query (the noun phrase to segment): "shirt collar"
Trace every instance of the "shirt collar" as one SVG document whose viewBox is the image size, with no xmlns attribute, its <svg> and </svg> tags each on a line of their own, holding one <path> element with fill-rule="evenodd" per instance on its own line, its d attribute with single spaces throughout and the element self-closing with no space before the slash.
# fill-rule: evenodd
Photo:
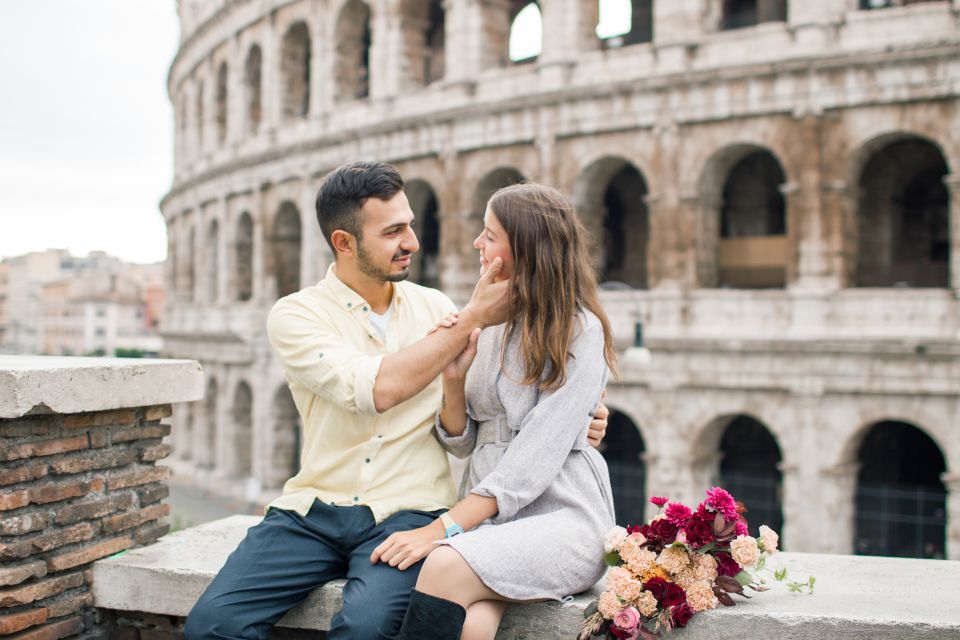
<svg viewBox="0 0 960 640">
<path fill-rule="evenodd" d="M 329 266 L 324 281 L 339 304 L 348 311 L 362 310 L 366 312 L 370 312 L 370 304 L 354 290 L 348 286 L 336 276 L 335 263 Z M 396 282 L 393 287 L 394 295 L 391 304 L 406 304 L 404 290 L 405 282 Z"/>
</svg>

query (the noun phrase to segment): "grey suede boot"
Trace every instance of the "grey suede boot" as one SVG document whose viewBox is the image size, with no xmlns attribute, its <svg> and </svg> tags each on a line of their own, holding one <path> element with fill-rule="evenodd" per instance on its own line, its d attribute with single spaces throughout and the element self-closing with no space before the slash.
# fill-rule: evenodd
<svg viewBox="0 0 960 640">
<path fill-rule="evenodd" d="M 411 594 L 409 606 L 396 640 L 459 640 L 465 619 L 466 613 L 465 609 L 457 603 L 413 590 Z"/>
</svg>

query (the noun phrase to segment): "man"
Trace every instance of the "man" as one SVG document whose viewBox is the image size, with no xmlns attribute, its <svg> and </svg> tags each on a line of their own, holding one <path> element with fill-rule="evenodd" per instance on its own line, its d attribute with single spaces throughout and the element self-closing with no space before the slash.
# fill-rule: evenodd
<svg viewBox="0 0 960 640">
<path fill-rule="evenodd" d="M 347 578 L 341 610 L 332 618 L 329 640 L 385 640 L 397 634 L 421 563 L 402 571 L 384 562 L 371 563 L 372 551 L 392 533 L 437 523 L 439 539 L 445 534 L 438 518 L 457 500 L 446 456 L 432 432 L 441 393 L 439 374 L 468 344 L 473 330 L 505 322 L 509 282 L 495 282 L 502 264 L 495 263 L 481 279 L 456 324 L 443 331 L 427 332 L 456 307 L 443 293 L 407 282 L 411 255 L 420 247 L 411 225 L 414 217 L 403 190 L 403 181 L 396 169 L 383 163 L 361 162 L 342 166 L 324 178 L 315 204 L 320 227 L 336 258 L 322 282 L 279 300 L 267 320 L 268 336 L 281 361 L 305 429 L 300 471 L 286 483 L 282 496 L 270 504 L 263 521 L 252 528 L 189 614 L 184 632 L 187 639 L 266 638 L 272 625 L 316 588 L 333 579 Z M 592 427 L 594 441 L 604 433 L 606 408 L 601 407 Z"/>
</svg>

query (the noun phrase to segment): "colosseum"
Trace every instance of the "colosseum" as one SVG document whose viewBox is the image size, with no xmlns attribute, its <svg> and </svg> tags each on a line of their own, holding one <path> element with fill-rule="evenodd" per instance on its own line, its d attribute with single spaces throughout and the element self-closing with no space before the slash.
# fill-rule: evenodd
<svg viewBox="0 0 960 640">
<path fill-rule="evenodd" d="M 621 524 L 643 518 L 645 496 L 659 494 L 694 502 L 710 483 L 722 483 L 747 504 L 752 521 L 778 527 L 789 550 L 960 559 L 960 0 L 621 0 L 622 29 L 601 37 L 596 25 L 617 0 L 180 0 L 182 39 L 167 82 L 175 113 L 175 178 L 161 205 L 169 236 L 166 355 L 202 361 L 208 379 L 206 400 L 177 408 L 173 433 L 175 472 L 223 493 L 266 501 L 298 467 L 299 421 L 279 365 L 264 337 L 264 318 L 276 299 L 320 279 L 332 258 L 314 219 L 313 199 L 324 174 L 345 160 L 378 159 L 395 163 L 404 175 L 422 246 L 414 277 L 464 303 L 478 275 L 472 245 L 487 196 L 501 186 L 527 179 L 553 184 L 571 193 L 596 243 L 596 265 L 621 354 L 620 378 L 608 387 L 607 403 L 613 411 L 604 451 L 611 470 Z M 511 55 L 511 34 L 522 20 L 543 32 L 523 55 Z"/>
</svg>

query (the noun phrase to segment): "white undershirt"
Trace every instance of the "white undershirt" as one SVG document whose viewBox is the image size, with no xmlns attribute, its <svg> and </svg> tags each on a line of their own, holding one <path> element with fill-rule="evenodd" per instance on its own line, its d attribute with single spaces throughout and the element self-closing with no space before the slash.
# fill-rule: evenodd
<svg viewBox="0 0 960 640">
<path fill-rule="evenodd" d="M 371 311 L 369 315 L 369 319 L 371 323 L 383 342 L 386 342 L 386 332 L 388 324 L 394 310 L 394 303 L 392 302 L 384 314 L 380 315 Z"/>
</svg>

